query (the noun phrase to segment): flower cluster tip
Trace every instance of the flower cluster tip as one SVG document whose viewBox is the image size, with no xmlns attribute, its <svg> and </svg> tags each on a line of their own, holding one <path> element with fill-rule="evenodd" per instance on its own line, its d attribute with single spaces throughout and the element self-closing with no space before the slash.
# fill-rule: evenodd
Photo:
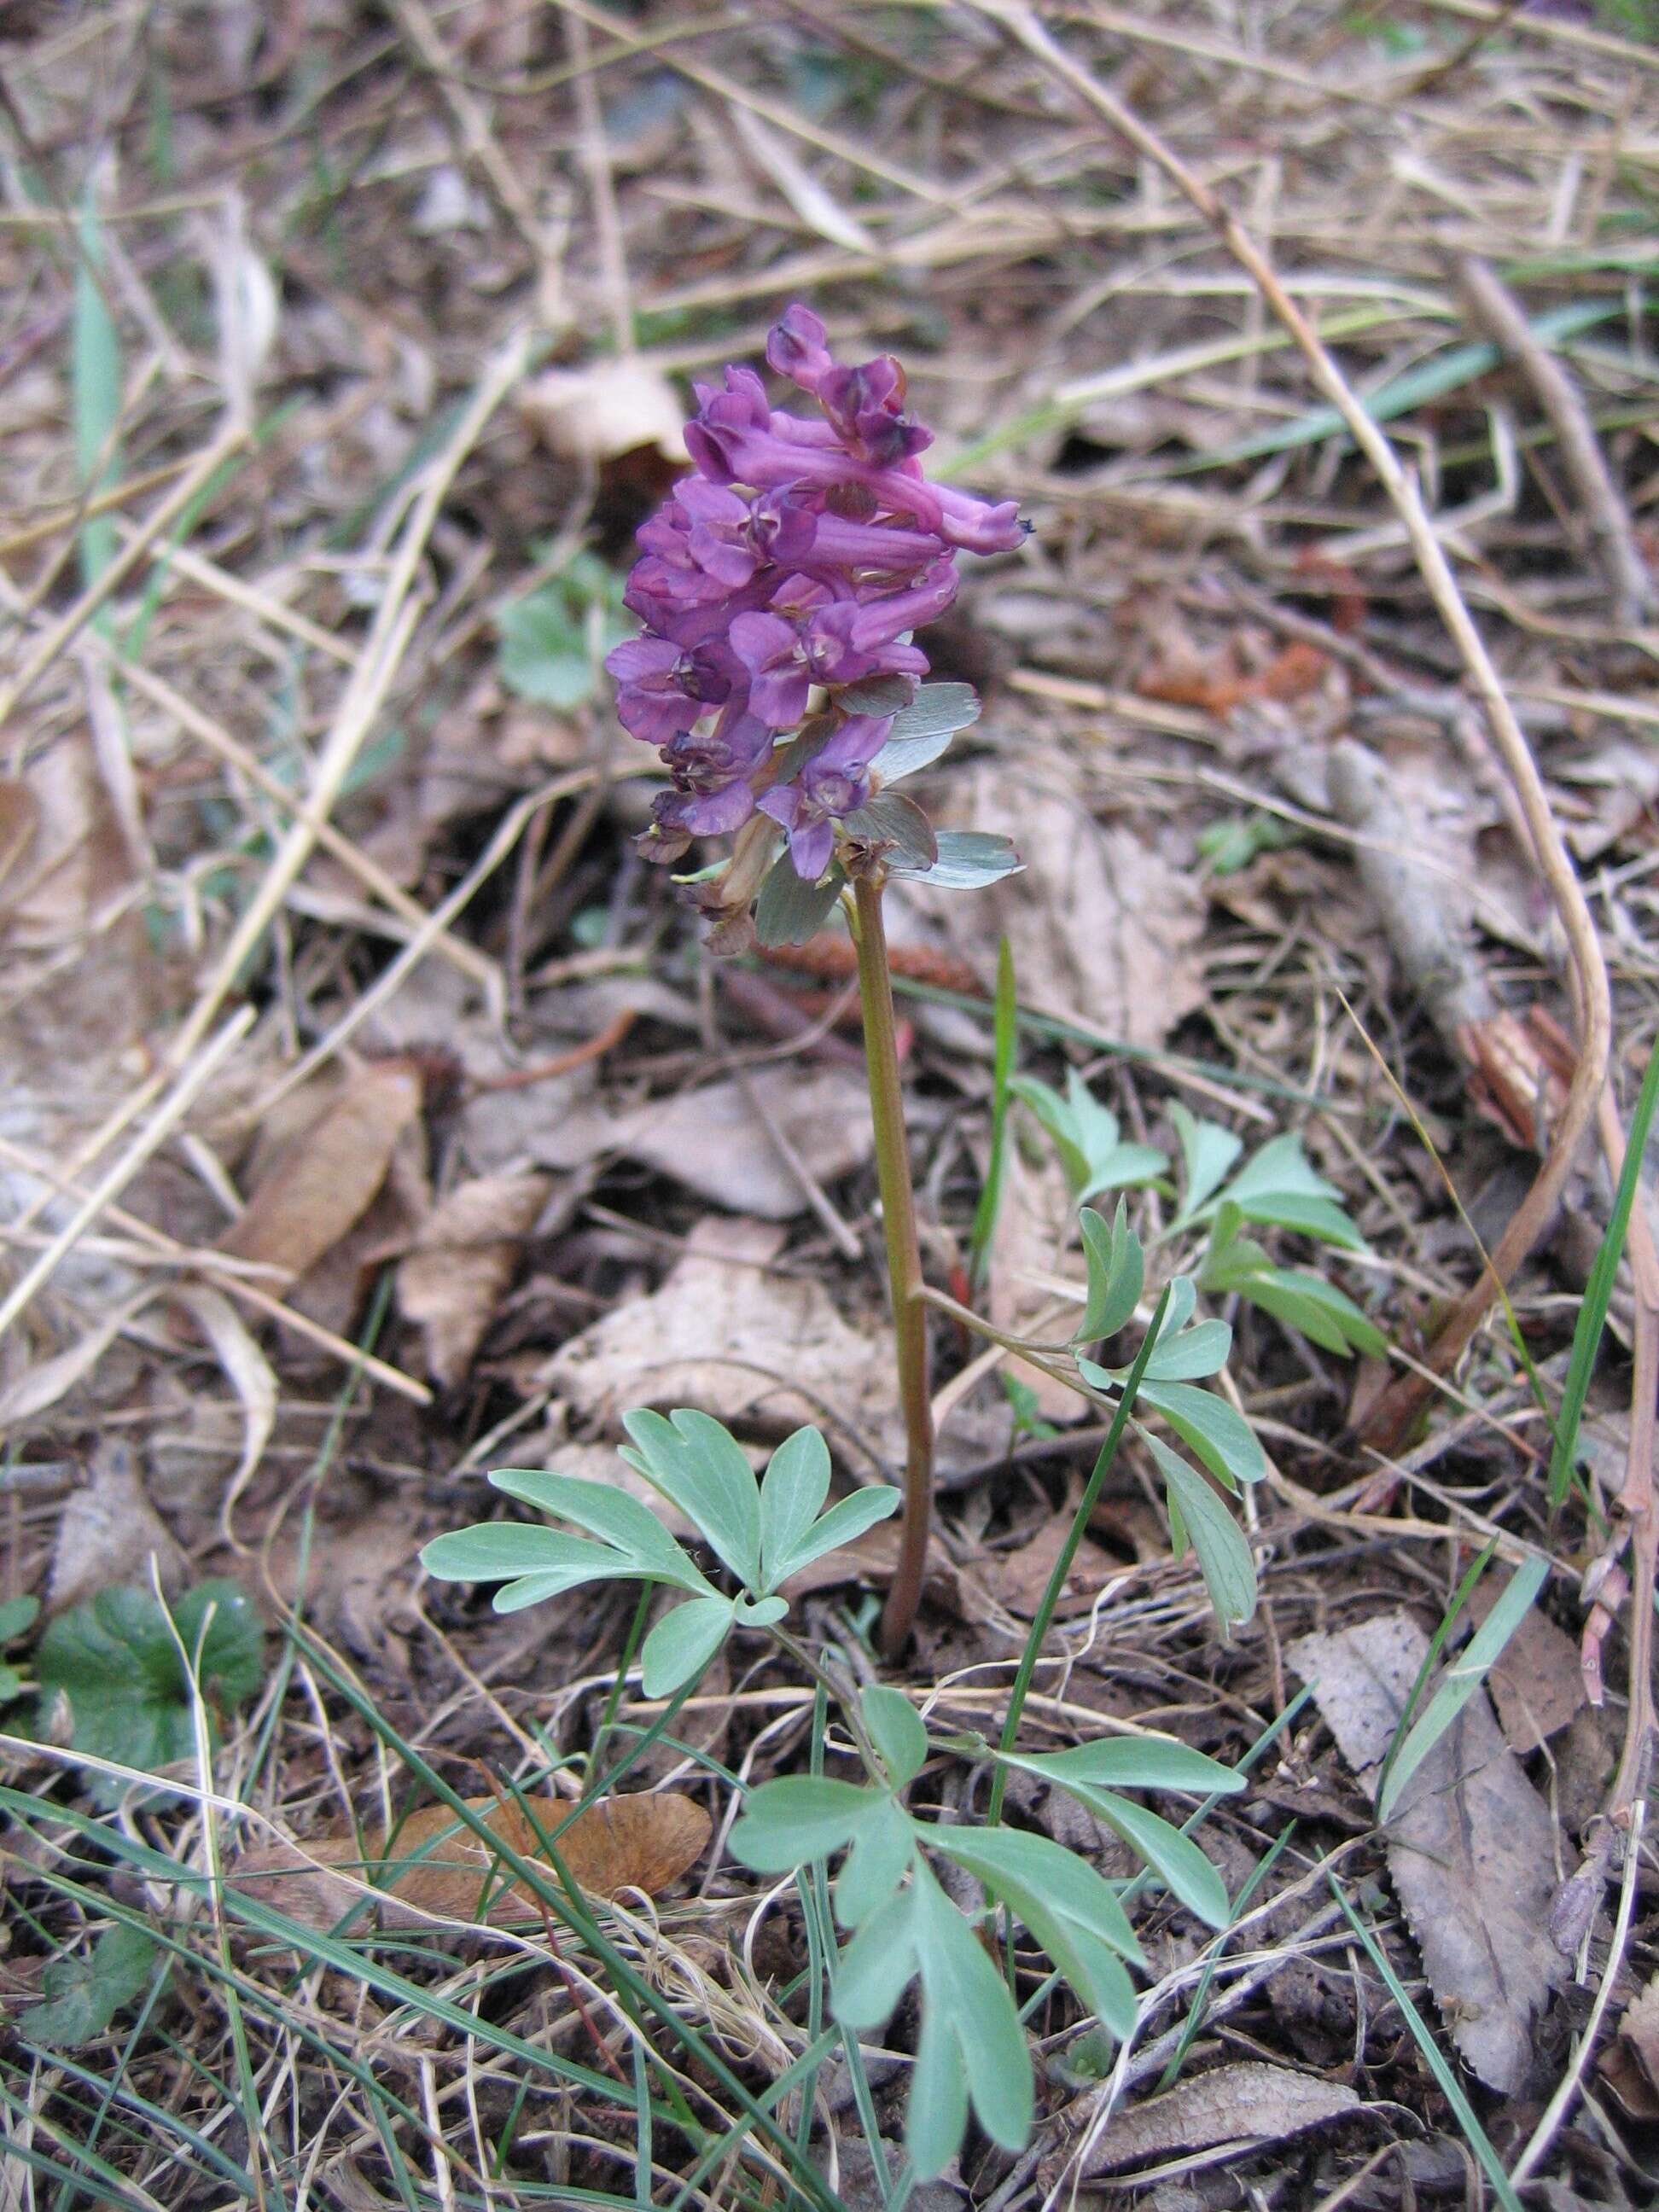
<svg viewBox="0 0 1659 2212">
<path fill-rule="evenodd" d="M 849 366 L 831 358 L 820 318 L 797 304 L 770 331 L 766 349 L 769 365 L 817 403 L 817 416 L 774 410 L 754 369 L 728 366 L 721 385 L 696 384 L 698 410 L 685 435 L 696 468 L 637 532 L 641 550 L 624 597 L 646 629 L 609 654 L 619 719 L 634 735 L 659 747 L 672 787 L 657 799 L 643 849 L 660 860 L 676 860 L 694 837 L 740 830 L 759 811 L 784 830 L 796 873 L 816 883 L 831 862 L 838 824 L 868 802 L 872 769 L 893 722 L 890 699 L 908 696 L 929 666 L 912 633 L 940 616 L 957 595 L 957 554 L 1013 550 L 1026 534 L 1012 502 L 993 504 L 927 479 L 919 463 L 933 434 L 905 411 L 905 373 L 890 356 Z M 870 711 L 872 684 L 884 711 Z"/>
</svg>

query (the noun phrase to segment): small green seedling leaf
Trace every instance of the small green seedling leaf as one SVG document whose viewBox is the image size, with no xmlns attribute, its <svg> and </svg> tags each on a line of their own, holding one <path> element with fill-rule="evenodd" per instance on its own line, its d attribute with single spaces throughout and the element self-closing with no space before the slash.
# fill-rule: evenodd
<svg viewBox="0 0 1659 2212">
<path fill-rule="evenodd" d="M 195 1756 L 191 1682 L 179 1646 L 190 1654 L 208 1711 L 210 1730 L 256 1693 L 264 1679 L 264 1634 L 254 1606 L 238 1583 L 221 1578 L 198 1584 L 171 1607 L 171 1620 L 150 1589 L 112 1589 L 54 1620 L 42 1636 L 36 1656 L 40 1729 L 51 1729 L 60 1700 L 68 1705 L 73 1748 L 121 1764 L 152 1771 Z M 89 1786 L 108 1799 L 120 1796 L 121 1784 L 92 1777 Z"/>
<path fill-rule="evenodd" d="M 0 1603 L 0 1647 L 9 1644 L 27 1632 L 33 1626 L 40 1613 L 40 1600 L 33 1595 L 27 1595 Z"/>
<path fill-rule="evenodd" d="M 1126 1202 L 1121 1199 L 1109 1228 L 1100 1212 L 1085 1206 L 1079 1216 L 1087 1272 L 1087 1293 L 1084 1314 L 1073 1342 L 1094 1342 L 1116 1334 L 1132 1318 L 1144 1288 L 1144 1255 L 1140 1243 L 1127 1223 Z"/>
<path fill-rule="evenodd" d="M 120 1922 L 108 1929 L 84 1957 L 61 1957 L 46 1965 L 42 1976 L 45 2000 L 26 2008 L 16 2019 L 16 2030 L 27 2042 L 56 2047 L 76 2047 L 94 2040 L 109 2027 L 117 2013 L 137 2000 L 144 1991 L 155 1965 L 159 1946 L 147 1931 Z"/>
<path fill-rule="evenodd" d="M 1397 1807 L 1405 1787 L 1486 1676 L 1532 1605 L 1547 1578 L 1550 1562 L 1534 1555 L 1519 1565 L 1462 1654 L 1448 1667 L 1431 1701 L 1394 1754 L 1379 1796 L 1377 1819 L 1385 1822 Z"/>
<path fill-rule="evenodd" d="M 1042 1417 L 1040 1399 L 1035 1387 L 1006 1369 L 999 1370 L 999 1380 L 1012 1412 L 1014 1434 L 1038 1440 L 1052 1439 L 1060 1433 L 1056 1425 Z"/>
<path fill-rule="evenodd" d="M 868 1685 L 860 1692 L 860 1709 L 866 1727 L 894 1789 L 902 1790 L 921 1772 L 929 1753 L 926 1728 L 908 1698 L 890 1686 Z"/>
<path fill-rule="evenodd" d="M 569 711 L 596 695 L 604 654 L 634 633 L 621 600 L 621 580 L 592 555 L 577 555 L 557 576 L 514 602 L 499 617 L 499 670 L 502 682 L 519 696 L 561 711 Z"/>
<path fill-rule="evenodd" d="M 834 910 L 847 878 L 838 864 L 833 864 L 818 883 L 807 883 L 799 877 L 791 859 L 786 854 L 775 864 L 763 884 L 753 913 L 757 939 L 763 947 L 774 948 L 805 944 L 818 933 Z"/>
</svg>

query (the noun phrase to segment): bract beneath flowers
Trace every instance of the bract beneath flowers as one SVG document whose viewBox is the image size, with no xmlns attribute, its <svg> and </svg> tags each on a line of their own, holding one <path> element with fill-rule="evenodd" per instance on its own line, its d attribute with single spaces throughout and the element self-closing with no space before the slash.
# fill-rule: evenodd
<svg viewBox="0 0 1659 2212">
<path fill-rule="evenodd" d="M 782 828 L 797 874 L 816 883 L 834 858 L 839 826 L 872 797 L 872 766 L 887 738 L 894 713 L 872 714 L 867 688 L 880 679 L 882 703 L 909 697 L 929 665 L 912 635 L 950 606 L 957 589 L 957 553 L 1013 550 L 1025 534 L 1012 502 L 993 504 L 927 481 L 919 460 L 933 434 L 904 412 L 905 374 L 891 357 L 848 367 L 831 359 L 819 317 L 796 304 L 769 333 L 768 362 L 817 404 L 815 417 L 775 410 L 753 369 L 728 366 L 721 386 L 697 384 L 698 411 L 685 434 L 696 468 L 643 526 L 624 599 L 647 627 L 608 656 L 620 720 L 633 734 L 659 747 L 673 787 L 658 799 L 642 847 L 653 859 L 674 860 L 694 837 L 738 830 L 759 813 Z"/>
</svg>

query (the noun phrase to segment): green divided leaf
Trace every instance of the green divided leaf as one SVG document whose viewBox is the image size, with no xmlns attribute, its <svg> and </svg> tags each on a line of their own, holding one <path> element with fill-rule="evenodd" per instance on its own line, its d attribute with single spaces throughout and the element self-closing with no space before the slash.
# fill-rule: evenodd
<svg viewBox="0 0 1659 2212">
<path fill-rule="evenodd" d="M 49 1729 L 60 1699 L 67 1702 L 74 1749 L 127 1765 L 152 1771 L 195 1755 L 191 1680 L 179 1644 L 190 1654 L 208 1710 L 210 1735 L 217 1722 L 254 1696 L 264 1679 L 264 1634 L 255 1607 L 238 1583 L 223 1579 L 204 1582 L 188 1592 L 167 1613 L 151 1591 L 137 1588 L 109 1589 L 53 1620 L 40 1639 L 35 1664 L 40 1695 L 39 1726 Z M 120 1784 L 92 1778 L 92 1787 L 111 1799 L 120 1795 Z"/>
<path fill-rule="evenodd" d="M 888 1904 L 909 1868 L 915 1854 L 916 1833 L 914 1823 L 892 1797 L 860 1826 L 845 1857 L 834 1889 L 836 1917 L 843 1927 L 857 1929 Z"/>
<path fill-rule="evenodd" d="M 1144 1438 L 1165 1482 L 1170 1510 L 1172 1537 L 1178 1554 L 1184 1548 L 1183 1535 L 1191 1540 L 1216 1616 L 1224 1626 L 1242 1625 L 1253 1616 L 1257 1599 L 1257 1579 L 1253 1551 L 1226 1507 L 1206 1480 L 1158 1439 L 1147 1434 Z"/>
<path fill-rule="evenodd" d="M 1246 1776 L 1172 1738 L 1140 1735 L 1103 1738 L 1055 1753 L 1024 1755 L 999 1754 L 1006 1762 L 1068 1787 L 1073 1781 L 1112 1790 L 1149 1789 L 1200 1796 L 1239 1793 L 1248 1786 Z"/>
<path fill-rule="evenodd" d="M 908 875 L 925 872 L 939 857 L 935 831 L 922 809 L 905 794 L 882 790 L 843 818 L 843 830 L 853 842 L 884 857 L 890 871 Z"/>
<path fill-rule="evenodd" d="M 823 1555 L 853 1541 L 871 1527 L 897 1511 L 902 1496 L 896 1486 L 883 1484 L 862 1489 L 836 1503 L 820 1517 L 809 1532 L 772 1571 L 776 1583 L 784 1582 Z"/>
<path fill-rule="evenodd" d="M 667 1698 L 695 1677 L 721 1647 L 733 1623 L 735 1601 L 713 1595 L 691 1599 L 672 1609 L 655 1625 L 646 1639 L 641 1650 L 643 1689 L 647 1698 Z"/>
<path fill-rule="evenodd" d="M 1142 1381 L 1138 1403 L 1158 1411 L 1206 1467 L 1229 1486 L 1261 1481 L 1267 1473 L 1267 1462 L 1260 1443 L 1248 1420 L 1224 1400 L 1215 1394 L 1183 1382 Z"/>
<path fill-rule="evenodd" d="M 678 1409 L 667 1419 L 652 1411 L 634 1411 L 623 1415 L 623 1425 L 634 1444 L 621 1455 L 695 1522 L 729 1570 L 750 1588 L 761 1589 L 759 1493 L 753 1472 L 738 1443 L 719 1422 L 696 1409 Z"/>
<path fill-rule="evenodd" d="M 707 1594 L 711 1586 L 683 1548 L 647 1506 L 623 1489 L 608 1484 L 540 1470 L 500 1469 L 490 1474 L 491 1486 L 551 1516 L 565 1519 L 637 1562 L 641 1579 L 661 1580 L 696 1594 Z M 504 1530 L 513 1524 L 493 1524 Z"/>
<path fill-rule="evenodd" d="M 1034 2093 L 1030 2058 L 1012 1996 L 987 1950 L 925 1866 L 918 1863 L 912 1881 L 914 1942 L 923 1992 L 921 2029 L 907 2116 L 907 2147 L 920 2179 L 935 2179 L 959 2148 L 968 2102 L 992 2140 L 1010 2151 L 1021 2148 L 1028 2137 L 1033 2118 Z"/>
<path fill-rule="evenodd" d="M 1144 1255 L 1139 1241 L 1127 1224 L 1126 1202 L 1121 1199 L 1109 1228 L 1099 1211 L 1085 1207 L 1079 1217 L 1087 1273 L 1087 1293 L 1084 1314 L 1073 1341 L 1095 1342 L 1115 1334 L 1131 1320 L 1144 1289 Z"/>
<path fill-rule="evenodd" d="M 1180 1744 L 1149 1739 L 1110 1740 L 1051 1754 L 998 1753 L 1004 1763 L 1039 1777 L 1064 1790 L 1113 1828 L 1133 1848 L 1175 1897 L 1210 1926 L 1226 1926 L 1230 1910 L 1224 1884 L 1207 1858 L 1192 1840 L 1149 1809 L 1103 1784 L 1156 1787 L 1206 1794 L 1243 1789 L 1245 1778 Z"/>
<path fill-rule="evenodd" d="M 829 1492 L 831 1476 L 830 1456 L 823 1436 L 816 1429 L 803 1426 L 783 1441 L 773 1453 L 760 1488 L 762 1587 L 773 1589 L 781 1577 L 779 1568 L 805 1538 L 820 1513 Z"/>
<path fill-rule="evenodd" d="M 865 1823 L 876 1818 L 892 1802 L 889 1793 L 821 1776 L 791 1776 L 769 1782 L 748 1791 L 743 1812 L 730 1831 L 729 1849 L 738 1862 L 762 1873 L 784 1873 L 829 1855 L 851 1843 Z"/>
<path fill-rule="evenodd" d="M 884 786 L 925 768 L 945 754 L 953 736 L 978 719 L 981 706 L 972 687 L 964 684 L 944 683 L 922 686 L 912 701 L 897 713 L 884 745 L 872 765 Z"/>
<path fill-rule="evenodd" d="M 771 948 L 805 944 L 816 935 L 835 908 L 847 878 L 838 864 L 833 864 L 818 883 L 804 882 L 787 853 L 776 861 L 764 881 L 755 908 L 754 918 L 757 939 L 761 946 Z"/>
<path fill-rule="evenodd" d="M 972 889 L 983 887 L 1023 870 L 1024 865 L 1006 837 L 983 832 L 942 830 L 936 833 L 937 858 L 928 868 L 914 872 L 912 879 L 937 889 Z"/>
<path fill-rule="evenodd" d="M 75 2047 L 91 2041 L 108 2029 L 117 2013 L 143 1995 L 155 1966 L 159 1946 L 147 1931 L 119 1922 L 106 1930 L 85 1957 L 60 1957 L 46 1966 L 42 1977 L 45 2000 L 26 2008 L 16 2019 L 16 2029 L 25 2041 L 57 2047 Z"/>
<path fill-rule="evenodd" d="M 1218 1124 L 1199 1121 L 1185 1106 L 1176 1101 L 1169 1109 L 1170 1119 L 1176 1130 L 1182 1153 L 1184 1185 L 1181 1220 L 1190 1219 L 1219 1187 L 1243 1149 L 1241 1139 Z"/>
<path fill-rule="evenodd" d="M 1013 1077 L 1010 1089 L 1032 1110 L 1054 1146 L 1075 1199 L 1081 1201 L 1106 1190 L 1142 1185 L 1163 1175 L 1168 1164 L 1164 1154 L 1152 1146 L 1121 1142 L 1118 1117 L 1095 1098 L 1073 1069 L 1068 1073 L 1067 1091 L 1064 1097 L 1045 1083 L 1030 1077 Z"/>
<path fill-rule="evenodd" d="M 860 1692 L 860 1705 L 865 1725 L 894 1790 L 902 1790 L 921 1772 L 929 1753 L 926 1728 L 908 1698 L 897 1690 L 884 1685 L 868 1685 Z"/>
<path fill-rule="evenodd" d="M 1112 1888 L 1088 1863 L 1048 1837 L 1001 1827 L 931 1831 L 928 1845 L 971 1873 L 1011 1908 L 1062 1972 L 1085 2007 L 1121 2039 L 1133 2033 L 1137 2014 L 1133 1989 L 1121 1960 L 1146 1963 L 1130 1924 Z"/>
</svg>

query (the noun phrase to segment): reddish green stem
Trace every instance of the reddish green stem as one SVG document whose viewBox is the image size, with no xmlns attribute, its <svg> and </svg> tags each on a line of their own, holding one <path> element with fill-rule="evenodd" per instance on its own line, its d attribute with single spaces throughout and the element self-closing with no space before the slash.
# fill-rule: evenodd
<svg viewBox="0 0 1659 2212">
<path fill-rule="evenodd" d="M 895 1017 L 879 879 L 860 877 L 854 884 L 860 982 L 877 1164 L 893 1312 L 900 1401 L 907 1434 L 899 1557 L 882 1617 L 881 1647 L 890 1659 L 898 1656 L 908 1636 L 919 1606 L 926 1564 L 932 1514 L 933 1439 L 928 1374 L 927 1326 L 908 1144 L 904 1125 Z"/>
</svg>

